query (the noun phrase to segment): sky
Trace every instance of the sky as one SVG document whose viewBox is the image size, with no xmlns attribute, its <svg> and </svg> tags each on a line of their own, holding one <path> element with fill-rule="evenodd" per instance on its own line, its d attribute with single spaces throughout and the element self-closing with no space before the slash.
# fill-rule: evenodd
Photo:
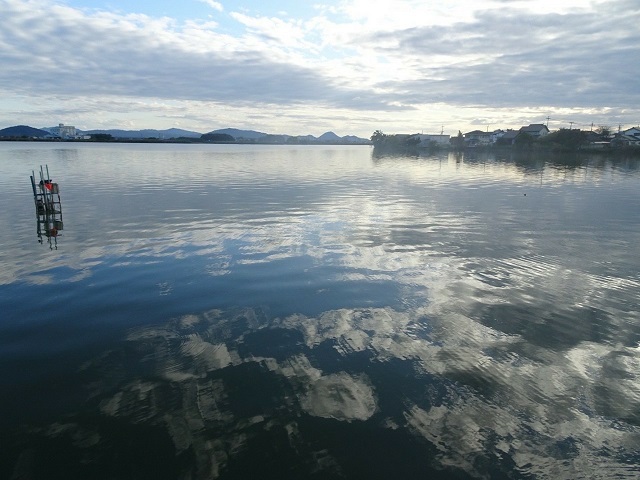
<svg viewBox="0 0 640 480">
<path fill-rule="evenodd" d="M 551 128 L 627 128 L 640 123 L 640 0 L 321 0 L 306 2 L 299 0 L 140 0 L 0 0 L 0 128 L 22 124 L 44 128 L 62 123 L 82 129 L 155 129 L 180 128 L 204 133 L 226 127 L 250 129 L 276 134 L 317 135 L 327 132 L 368 137 L 377 129 L 387 133 L 446 133 L 515 128 L 532 123 L 545 123 Z"/>
</svg>

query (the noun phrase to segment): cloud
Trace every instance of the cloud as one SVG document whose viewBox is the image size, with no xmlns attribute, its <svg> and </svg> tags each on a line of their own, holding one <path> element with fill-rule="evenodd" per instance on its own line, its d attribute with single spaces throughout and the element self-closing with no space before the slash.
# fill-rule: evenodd
<svg viewBox="0 0 640 480">
<path fill-rule="evenodd" d="M 221 12 L 225 10 L 222 4 L 213 0 L 198 0 L 205 4 L 209 6 L 213 9 Z"/>
<path fill-rule="evenodd" d="M 440 101 L 452 104 L 497 106 L 508 107 L 550 105 L 558 107 L 585 107 L 594 106 L 621 107 L 640 104 L 640 91 L 628 88 L 640 74 L 640 61 L 620 68 L 632 54 L 632 46 L 640 42 L 640 32 L 634 27 L 640 20 L 640 9 L 579 13 L 570 15 L 526 13 L 511 9 L 479 13 L 472 24 L 422 27 L 389 32 L 376 32 L 361 40 L 386 56 L 398 59 L 412 72 L 401 79 L 384 82 L 380 87 L 398 93 L 398 101 L 408 103 L 426 103 Z"/>
<path fill-rule="evenodd" d="M 360 133 L 389 125 L 399 129 L 448 123 L 464 130 L 477 117 L 506 123 L 505 127 L 535 121 L 563 110 L 575 121 L 603 123 L 636 122 L 640 109 L 640 90 L 633 88 L 640 73 L 640 63 L 635 46 L 640 42 L 640 7 L 632 1 L 599 1 L 543 2 L 485 0 L 481 2 L 455 1 L 439 6 L 411 0 L 372 3 L 356 0 L 312 9 L 308 17 L 298 18 L 276 12 L 262 16 L 234 10 L 215 21 L 195 19 L 180 21 L 171 18 L 78 9 L 42 0 L 0 0 L 4 14 L 0 37 L 0 88 L 10 98 L 56 95 L 60 105 L 82 103 L 88 97 L 99 99 L 107 108 L 111 99 L 135 98 L 138 102 L 203 102 L 202 112 L 210 112 L 212 103 L 234 112 L 239 117 L 277 108 L 283 109 L 275 123 L 297 125 L 284 110 L 304 108 L 321 122 L 368 113 L 370 120 Z M 220 11 L 219 2 L 205 2 Z"/>
<path fill-rule="evenodd" d="M 20 94 L 31 92 L 78 95 L 121 95 L 207 101 L 222 101 L 237 105 L 243 103 L 293 105 L 306 102 L 359 109 L 396 109 L 373 93 L 348 86 L 338 86 L 333 79 L 308 67 L 269 57 L 254 45 L 217 33 L 206 26 L 193 22 L 180 29 L 168 18 L 155 19 L 143 15 L 85 14 L 69 8 L 53 7 L 48 11 L 29 1 L 27 6 L 9 1 L 9 19 L 1 33 L 0 42 L 11 47 L 2 49 L 0 58 L 5 66 L 0 74 L 0 84 Z"/>
</svg>

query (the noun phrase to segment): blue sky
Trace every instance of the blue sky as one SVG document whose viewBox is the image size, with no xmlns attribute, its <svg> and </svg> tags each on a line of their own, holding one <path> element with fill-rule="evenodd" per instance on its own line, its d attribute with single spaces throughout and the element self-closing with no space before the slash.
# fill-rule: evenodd
<svg viewBox="0 0 640 480">
<path fill-rule="evenodd" d="M 248 1 L 186 0 L 178 2 L 169 0 L 138 0 L 134 2 L 127 0 L 98 1 L 94 0 L 68 0 L 62 3 L 80 9 L 86 9 L 96 11 L 106 10 L 126 14 L 142 14 L 159 17 L 167 16 L 178 21 L 197 20 L 218 22 L 222 30 L 239 34 L 243 31 L 242 25 L 232 19 L 230 15 L 231 12 L 243 12 L 254 16 L 265 17 L 280 16 L 284 18 L 310 18 L 315 12 L 314 3 L 295 0 L 269 2 L 254 0 Z"/>
<path fill-rule="evenodd" d="M 422 0 L 241 1 L 209 0 L 157 1 L 31 0 L 0 0 L 0 128 L 21 123 L 39 127 L 63 123 L 82 128 L 182 128 L 203 132 L 226 127 L 248 128 L 275 133 L 319 135 L 331 129 L 340 135 L 354 134 L 368 137 L 377 128 L 389 133 L 404 132 L 455 133 L 460 130 L 507 128 L 548 121 L 551 129 L 572 126 L 590 128 L 590 124 L 627 127 L 640 124 L 640 28 L 640 2 L 633 0 L 457 0 L 430 2 Z"/>
</svg>

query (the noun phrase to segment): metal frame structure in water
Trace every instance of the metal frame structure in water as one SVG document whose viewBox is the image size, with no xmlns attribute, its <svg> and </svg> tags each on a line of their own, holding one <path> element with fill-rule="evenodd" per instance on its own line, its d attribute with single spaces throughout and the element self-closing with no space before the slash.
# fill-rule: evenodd
<svg viewBox="0 0 640 480">
<path fill-rule="evenodd" d="M 40 180 L 36 183 L 35 172 L 32 171 L 31 180 L 36 211 L 37 227 L 37 234 L 40 243 L 43 243 L 43 236 L 47 238 L 50 248 L 57 248 L 57 239 L 59 232 L 63 229 L 62 210 L 58 184 L 52 182 L 49 173 L 48 166 L 42 167 L 41 165 L 39 174 Z"/>
</svg>

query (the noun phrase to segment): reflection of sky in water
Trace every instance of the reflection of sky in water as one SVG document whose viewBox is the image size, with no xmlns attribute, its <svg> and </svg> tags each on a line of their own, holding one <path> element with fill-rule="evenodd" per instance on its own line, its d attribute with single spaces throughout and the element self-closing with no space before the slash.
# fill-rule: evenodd
<svg viewBox="0 0 640 480">
<path fill-rule="evenodd" d="M 433 321 L 426 310 L 400 312 L 390 309 L 326 310 L 318 317 L 297 315 L 271 320 L 255 309 L 232 312 L 213 311 L 179 318 L 164 325 L 131 332 L 124 347 L 109 352 L 84 367 L 90 376 L 102 379 L 91 386 L 100 410 L 108 416 L 161 425 L 167 430 L 178 450 L 193 448 L 204 463 L 200 468 L 224 468 L 228 460 L 224 445 L 247 443 L 263 429 L 282 428 L 290 433 L 298 430 L 300 414 L 345 422 L 372 421 L 381 428 L 401 429 L 424 438 L 437 446 L 436 464 L 453 466 L 480 475 L 505 470 L 504 457 L 511 457 L 516 470 L 551 478 L 568 478 L 566 471 L 613 475 L 633 474 L 629 459 L 640 439 L 638 427 L 623 421 L 640 407 L 640 391 L 637 384 L 638 348 L 611 349 L 588 341 L 563 352 L 525 344 L 520 336 L 502 334 L 460 315 Z M 293 439 L 303 456 L 312 440 L 299 433 Z M 228 377 L 247 375 L 257 385 L 237 384 Z M 129 364 L 143 358 L 137 369 L 145 380 L 134 377 Z M 269 397 L 259 403 L 244 399 L 243 395 Z M 612 371 L 627 378 L 623 382 L 609 378 Z M 167 411 L 160 400 L 175 406 Z M 262 425 L 252 434 L 249 425 Z M 183 398 L 177 404 L 171 397 Z"/>
<path fill-rule="evenodd" d="M 447 466 L 477 475 L 534 474 L 546 479 L 630 475 L 638 465 L 640 406 L 639 266 L 636 251 L 640 236 L 637 162 L 592 159 L 574 166 L 545 160 L 478 158 L 373 159 L 368 148 L 301 148 L 128 145 L 60 148 L 0 145 L 1 182 L 12 207 L 0 213 L 0 224 L 12 234 L 1 239 L 0 305 L 9 317 L 0 327 L 4 387 L 15 387 L 8 403 L 16 409 L 22 392 L 38 392 L 64 403 L 64 392 L 36 381 L 58 378 L 60 369 L 73 369 L 69 389 L 89 388 L 81 409 L 138 427 L 158 428 L 180 456 L 188 452 L 200 472 L 242 474 L 234 459 L 257 452 L 261 439 L 281 440 L 304 468 L 338 476 L 352 473 L 337 438 L 374 439 L 376 447 L 392 442 L 389 458 L 402 459 L 404 441 L 426 458 L 412 462 L 427 469 Z M 61 188 L 66 227 L 55 252 L 36 244 L 28 173 L 46 162 Z M 47 439 L 75 439 L 69 448 L 88 458 L 109 441 L 108 428 L 76 417 L 37 430 Z"/>
</svg>

